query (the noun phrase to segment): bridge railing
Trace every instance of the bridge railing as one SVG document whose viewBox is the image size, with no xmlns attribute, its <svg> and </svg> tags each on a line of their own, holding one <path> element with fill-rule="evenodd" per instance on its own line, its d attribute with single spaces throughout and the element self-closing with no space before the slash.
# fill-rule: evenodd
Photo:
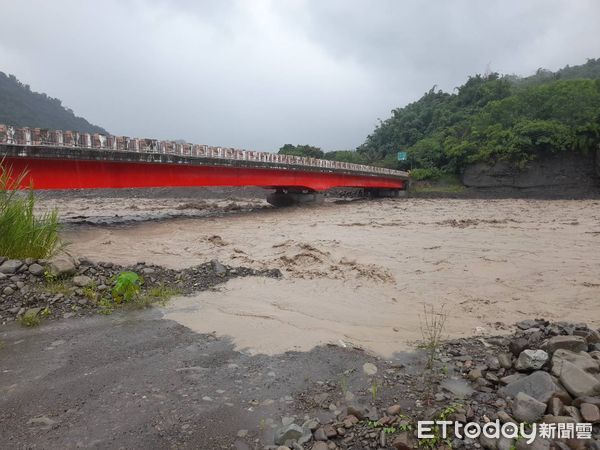
<svg viewBox="0 0 600 450">
<path fill-rule="evenodd" d="M 165 154 L 198 158 L 204 158 L 271 163 L 281 165 L 317 167 L 325 169 L 354 171 L 394 176 L 405 176 L 404 172 L 379 167 L 336 161 L 279 154 L 249 150 L 186 143 L 179 141 L 166 141 L 144 138 L 132 138 L 125 136 L 117 136 L 66 131 L 24 127 L 20 128 L 0 124 L 0 144 L 7 144 L 23 146 L 40 146 L 70 148 L 85 148 L 123 152 L 147 153 L 152 154 Z"/>
</svg>

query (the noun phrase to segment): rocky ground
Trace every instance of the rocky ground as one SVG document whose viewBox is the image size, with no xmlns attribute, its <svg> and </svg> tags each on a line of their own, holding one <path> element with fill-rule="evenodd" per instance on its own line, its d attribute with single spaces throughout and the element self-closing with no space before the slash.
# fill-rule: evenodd
<svg viewBox="0 0 600 450">
<path fill-rule="evenodd" d="M 259 270 L 243 267 L 228 267 L 215 260 L 204 264 L 178 271 L 140 262 L 136 265 L 125 267 L 108 262 L 95 263 L 85 259 L 77 259 L 64 255 L 48 261 L 29 259 L 22 261 L 0 257 L 0 324 L 16 320 L 23 322 L 33 320 L 32 324 L 38 324 L 36 319 L 65 318 L 100 313 L 109 313 L 117 307 L 145 307 L 154 302 L 164 301 L 173 295 L 184 295 L 207 289 L 236 277 L 255 276 L 280 277 L 279 270 Z M 141 301 L 120 305 L 114 301 L 111 292 L 119 274 L 128 271 L 134 272 L 143 278 L 140 295 Z"/>
<path fill-rule="evenodd" d="M 0 335 L 6 342 L 3 363 L 5 379 L 0 388 L 7 395 L 2 402 L 0 436 L 5 448 L 35 447 L 62 448 L 71 446 L 111 448 L 116 444 L 149 448 L 311 449 L 315 450 L 362 449 L 462 448 L 467 449 L 600 449 L 600 331 L 580 324 L 528 320 L 517 323 L 514 335 L 464 338 L 438 344 L 425 341 L 413 352 L 406 353 L 402 363 L 383 360 L 351 348 L 321 347 L 307 353 L 288 352 L 278 357 L 250 356 L 233 350 L 228 340 L 213 335 L 199 336 L 163 319 L 155 320 L 155 307 L 142 321 L 121 316 L 127 312 L 115 311 L 115 319 L 129 324 L 127 329 L 114 323 L 89 322 L 76 326 L 48 320 L 41 333 L 29 336 L 10 328 Z M 208 288 L 234 276 L 279 276 L 277 270 L 261 273 L 251 269 L 226 267 L 216 261 L 180 272 L 143 264 L 128 268 L 62 257 L 49 262 L 5 260 L 0 264 L 3 321 L 10 321 L 27 315 L 27 309 L 36 308 L 38 314 L 50 307 L 49 318 L 100 313 L 103 307 L 85 291 L 93 285 L 98 293 L 109 292 L 116 275 L 127 268 L 144 275 L 146 287 L 168 285 L 184 293 Z M 530 446 L 522 439 L 416 438 L 417 420 L 443 420 L 464 422 L 588 423 L 593 423 L 589 439 L 538 439 Z M 40 348 L 44 356 L 19 359 L 23 346 Z M 64 293 L 56 294 L 47 291 L 55 280 L 62 280 Z M 56 377 L 66 370 L 71 381 L 56 387 Z M 18 381 L 25 371 L 39 381 L 35 383 Z M 159 364 L 147 362 L 157 351 L 165 356 Z M 93 420 L 98 430 L 91 433 L 81 421 Z M 115 418 L 107 421 L 102 411 L 108 407 Z M 114 380 L 106 386 L 106 370 Z M 112 336 L 111 342 L 100 342 L 106 334 Z M 131 382 L 113 383 L 131 376 Z M 84 388 L 71 391 L 74 382 Z M 139 339 L 149 332 L 156 337 Z M 141 429 L 141 417 L 148 422 Z"/>
<path fill-rule="evenodd" d="M 517 324 L 518 331 L 512 336 L 461 339 L 444 343 L 436 353 L 433 367 L 390 367 L 380 363 L 379 368 L 367 362 L 362 369 L 372 380 L 373 385 L 391 388 L 397 403 L 386 403 L 375 396 L 361 403 L 350 390 L 341 398 L 339 383 L 325 384 L 331 390 L 309 396 L 307 405 L 317 405 L 336 414 L 335 418 L 322 422 L 312 417 L 292 424 L 290 418 L 283 418 L 283 425 L 275 430 L 273 448 L 311 448 L 315 450 L 337 449 L 390 448 L 402 450 L 420 447 L 430 448 L 539 449 L 600 449 L 600 331 L 587 328 L 586 324 L 552 323 L 542 320 L 527 320 Z M 551 440 L 538 437 L 529 445 L 522 439 L 442 439 L 438 437 L 425 441 L 416 439 L 417 420 L 441 420 L 483 423 L 498 420 L 502 423 L 592 424 L 588 438 L 571 437 Z"/>
</svg>

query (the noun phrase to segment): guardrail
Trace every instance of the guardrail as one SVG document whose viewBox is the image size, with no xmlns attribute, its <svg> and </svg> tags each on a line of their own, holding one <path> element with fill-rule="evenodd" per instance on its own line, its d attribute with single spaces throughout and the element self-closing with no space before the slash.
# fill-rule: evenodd
<svg viewBox="0 0 600 450">
<path fill-rule="evenodd" d="M 229 160 L 249 161 L 279 164 L 316 167 L 326 169 L 355 171 L 394 176 L 407 176 L 405 172 L 384 168 L 351 163 L 255 151 L 177 142 L 142 138 L 131 138 L 124 136 L 117 136 L 35 128 L 18 128 L 0 124 L 0 144 L 5 144 L 25 146 L 41 146 L 71 148 L 81 148 L 118 151 L 157 154 L 168 154 L 196 158 L 213 158 Z"/>
</svg>

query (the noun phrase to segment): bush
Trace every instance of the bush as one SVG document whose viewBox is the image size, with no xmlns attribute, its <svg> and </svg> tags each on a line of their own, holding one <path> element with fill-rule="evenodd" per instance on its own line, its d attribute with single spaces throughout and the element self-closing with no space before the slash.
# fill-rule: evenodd
<svg viewBox="0 0 600 450">
<path fill-rule="evenodd" d="M 418 168 L 410 171 L 410 175 L 412 179 L 417 181 L 430 179 L 433 180 L 439 179 L 443 174 L 442 170 L 435 168 Z"/>
<path fill-rule="evenodd" d="M 37 217 L 34 213 L 35 199 L 31 186 L 26 192 L 20 192 L 19 187 L 27 175 L 27 171 L 15 176 L 11 168 L 0 161 L 0 231 L 0 255 L 10 258 L 23 259 L 28 257 L 37 259 L 50 257 L 58 251 L 62 246 L 59 236 L 60 226 L 58 222 L 58 215 L 56 210 Z"/>
</svg>

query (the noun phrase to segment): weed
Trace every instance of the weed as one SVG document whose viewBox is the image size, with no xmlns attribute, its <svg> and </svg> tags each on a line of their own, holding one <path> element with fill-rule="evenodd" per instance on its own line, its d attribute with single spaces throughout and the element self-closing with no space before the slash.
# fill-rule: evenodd
<svg viewBox="0 0 600 450">
<path fill-rule="evenodd" d="M 51 314 L 51 309 L 48 307 L 47 307 L 40 311 L 40 316 L 43 318 L 48 318 Z"/>
<path fill-rule="evenodd" d="M 114 310 L 114 304 L 110 299 L 106 297 L 102 297 L 98 302 L 99 309 L 98 312 L 99 314 L 110 315 Z"/>
<path fill-rule="evenodd" d="M 452 448 L 452 446 L 450 438 L 443 439 L 441 433 L 440 428 L 436 426 L 432 430 L 434 436 L 430 438 L 421 438 L 419 441 L 419 447 L 423 447 L 429 449 L 434 449 L 438 448 L 443 442 L 447 447 Z M 444 408 L 438 414 L 434 419 L 436 421 L 446 421 L 448 417 L 457 411 L 457 408 L 461 405 L 452 405 Z"/>
<path fill-rule="evenodd" d="M 37 311 L 34 311 L 30 310 L 26 312 L 20 317 L 20 323 L 22 326 L 29 327 L 34 327 L 40 325 L 41 321 L 40 317 L 38 315 Z"/>
<path fill-rule="evenodd" d="M 149 289 L 147 295 L 153 298 L 157 301 L 165 302 L 174 296 L 179 295 L 183 292 L 177 288 L 168 287 L 161 283 L 160 285 L 153 287 Z"/>
<path fill-rule="evenodd" d="M 98 297 L 97 288 L 95 281 L 92 281 L 92 283 L 83 289 L 83 295 L 89 300 L 93 302 L 96 302 Z"/>
<path fill-rule="evenodd" d="M 372 400 L 373 402 L 376 401 L 378 394 L 378 387 L 377 382 L 374 378 L 371 385 L 371 390 Z"/>
<path fill-rule="evenodd" d="M 111 293 L 115 303 L 120 304 L 129 302 L 139 295 L 143 282 L 143 278 L 134 272 L 127 271 L 125 272 L 121 272 L 117 277 Z"/>
<path fill-rule="evenodd" d="M 5 166 L 3 158 L 0 162 L 0 230 L 0 254 L 10 258 L 23 259 L 29 257 L 38 259 L 50 257 L 64 246 L 60 241 L 59 234 L 60 227 L 56 209 L 40 216 L 34 215 L 35 197 L 31 187 L 25 192 L 20 192 L 19 186 L 23 184 L 28 176 L 27 170 L 19 174 L 14 174 L 11 166 Z"/>
<path fill-rule="evenodd" d="M 44 276 L 46 283 L 45 291 L 49 293 L 55 295 L 59 294 L 66 295 L 70 293 L 70 289 L 66 286 L 65 287 L 64 281 L 59 278 L 48 271 L 44 271 Z"/>
<path fill-rule="evenodd" d="M 448 314 L 444 311 L 445 305 L 442 305 L 439 311 L 436 311 L 432 304 L 429 308 L 424 304 L 423 311 L 423 316 L 420 316 L 420 327 L 423 341 L 420 347 L 426 349 L 428 353 L 427 369 L 432 369 L 435 358 L 440 346 Z"/>
</svg>

